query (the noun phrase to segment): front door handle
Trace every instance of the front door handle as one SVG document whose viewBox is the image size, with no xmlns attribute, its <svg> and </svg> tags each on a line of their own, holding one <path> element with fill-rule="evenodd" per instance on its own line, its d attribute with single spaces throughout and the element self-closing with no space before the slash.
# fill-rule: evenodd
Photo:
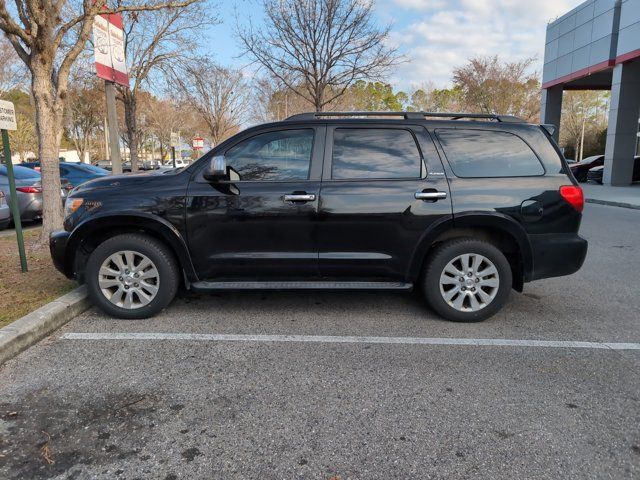
<svg viewBox="0 0 640 480">
<path fill-rule="evenodd" d="M 288 194 L 284 195 L 284 201 L 287 202 L 308 202 L 313 201 L 317 198 L 315 194 L 309 194 L 303 193 L 301 194 Z"/>
<path fill-rule="evenodd" d="M 415 193 L 415 198 L 419 200 L 428 201 L 436 201 L 440 199 L 447 199 L 447 193 L 445 192 L 433 190 L 428 191 L 421 191 Z"/>
</svg>

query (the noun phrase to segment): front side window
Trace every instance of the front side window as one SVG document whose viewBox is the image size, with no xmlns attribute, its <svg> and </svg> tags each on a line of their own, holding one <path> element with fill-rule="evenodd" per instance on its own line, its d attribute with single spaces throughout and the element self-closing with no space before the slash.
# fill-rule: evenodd
<svg viewBox="0 0 640 480">
<path fill-rule="evenodd" d="M 437 129 L 436 134 L 439 139 L 451 168 L 456 176 L 466 178 L 499 177 L 536 176 L 544 174 L 544 168 L 531 148 L 518 136 L 508 132 L 487 130 L 463 129 Z"/>
<path fill-rule="evenodd" d="M 308 179 L 311 158 L 313 145 L 314 133 L 313 129 L 302 129 L 298 130 L 284 130 L 265 133 L 254 136 L 236 145 L 228 150 L 225 155 L 227 165 L 237 173 L 240 181 L 291 181 Z"/>
<path fill-rule="evenodd" d="M 355 128 L 339 128 L 334 131 L 333 140 L 332 167 L 332 179 L 383 179 L 420 178 L 422 160 L 414 138 L 410 131 L 401 129 L 370 128 L 365 129 Z"/>
</svg>

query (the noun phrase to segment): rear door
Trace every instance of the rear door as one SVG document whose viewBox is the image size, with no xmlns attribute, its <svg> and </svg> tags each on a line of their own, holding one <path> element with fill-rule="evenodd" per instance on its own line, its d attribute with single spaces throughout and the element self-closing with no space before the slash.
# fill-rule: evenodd
<svg viewBox="0 0 640 480">
<path fill-rule="evenodd" d="M 320 274 L 327 279 L 386 281 L 406 282 L 412 255 L 425 231 L 436 221 L 452 214 L 448 186 L 442 164 L 428 132 L 420 125 L 393 124 L 349 123 L 350 124 L 328 126 L 319 209 L 319 256 Z"/>
</svg>

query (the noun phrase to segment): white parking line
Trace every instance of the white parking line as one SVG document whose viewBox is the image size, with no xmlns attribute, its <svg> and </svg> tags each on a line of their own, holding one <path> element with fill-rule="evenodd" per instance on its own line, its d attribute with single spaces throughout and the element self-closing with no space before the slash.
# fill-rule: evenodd
<svg viewBox="0 0 640 480">
<path fill-rule="evenodd" d="M 68 340 L 90 340 L 107 341 L 128 340 L 141 341 L 145 340 L 166 341 L 252 342 L 300 342 L 323 343 L 354 343 L 377 344 L 430 345 L 451 345 L 474 346 L 509 347 L 575 348 L 590 349 L 633 350 L 640 350 L 640 343 L 591 342 L 587 341 L 524 340 L 508 339 L 441 338 L 401 337 L 340 336 L 290 335 L 252 335 L 228 334 L 152 333 L 66 333 L 60 338 Z"/>
</svg>

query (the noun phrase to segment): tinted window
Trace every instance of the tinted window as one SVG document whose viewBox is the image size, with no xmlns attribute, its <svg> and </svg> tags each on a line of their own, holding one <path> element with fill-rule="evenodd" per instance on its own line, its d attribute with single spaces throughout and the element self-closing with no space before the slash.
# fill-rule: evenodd
<svg viewBox="0 0 640 480">
<path fill-rule="evenodd" d="M 544 170 L 540 162 L 532 150 L 522 139 L 515 135 L 507 132 L 480 130 L 454 130 L 438 129 L 436 133 L 441 143 L 453 172 L 459 177 L 498 177 L 535 176 L 544 174 Z"/>
<path fill-rule="evenodd" d="M 287 130 L 271 132 L 257 135 L 246 140 L 228 150 L 225 155 L 227 165 L 236 171 L 240 175 L 240 180 L 263 181 L 278 181 L 307 180 L 312 152 L 314 130 L 306 130 Z"/>
<path fill-rule="evenodd" d="M 335 129 L 334 134 L 332 164 L 332 179 L 370 179 L 417 178 L 421 177 L 421 158 L 414 137 L 409 131 L 400 129 L 386 129 L 375 128 L 371 129 Z"/>
<path fill-rule="evenodd" d="M 102 168 L 100 168 L 100 167 L 88 164 L 77 164 L 79 165 L 74 165 L 74 168 L 88 173 L 97 174 L 105 174 L 109 173 Z"/>
<path fill-rule="evenodd" d="M 36 171 L 29 168 L 16 166 L 13 166 L 14 175 L 16 179 L 40 179 L 41 176 L 40 173 Z M 0 175 L 7 176 L 7 171 L 5 166 L 0 166 Z"/>
</svg>

